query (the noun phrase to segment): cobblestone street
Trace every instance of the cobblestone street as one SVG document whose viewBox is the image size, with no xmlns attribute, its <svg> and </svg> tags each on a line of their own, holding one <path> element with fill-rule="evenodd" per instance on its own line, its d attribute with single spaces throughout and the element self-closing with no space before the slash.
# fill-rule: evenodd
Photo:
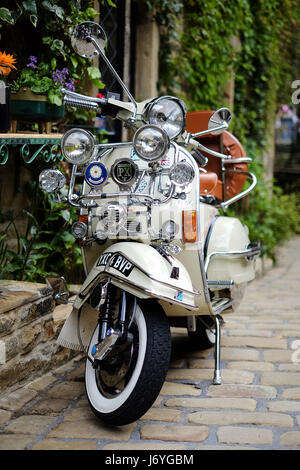
<svg viewBox="0 0 300 470">
<path fill-rule="evenodd" d="M 300 449 L 300 443 L 300 252 L 300 237 L 295 237 L 282 248 L 278 265 L 249 285 L 244 299 L 238 311 L 225 317 L 226 324 L 223 329 L 221 356 L 223 385 L 212 385 L 213 369 L 213 350 L 198 352 L 191 349 L 185 329 L 172 330 L 173 346 L 172 359 L 166 381 L 158 398 L 151 409 L 138 422 L 122 427 L 105 427 L 96 419 L 88 406 L 84 389 L 84 361 L 82 357 L 77 357 L 64 366 L 22 387 L 0 397 L 0 449 L 67 450 L 140 450 L 145 449 L 160 450 L 243 449 Z"/>
</svg>

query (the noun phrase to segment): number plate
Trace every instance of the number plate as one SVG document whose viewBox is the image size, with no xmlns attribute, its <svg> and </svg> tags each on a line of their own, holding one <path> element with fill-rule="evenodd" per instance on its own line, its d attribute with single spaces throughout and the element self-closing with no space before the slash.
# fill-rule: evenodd
<svg viewBox="0 0 300 470">
<path fill-rule="evenodd" d="M 125 276 L 128 277 L 132 271 L 134 267 L 135 266 L 124 257 L 125 256 L 120 255 L 116 255 L 112 263 L 110 263 L 109 267 L 111 267 L 115 269 L 121 273 Z M 114 254 L 115 253 L 103 253 L 105 254 L 101 255 L 99 259 L 98 258 L 97 266 L 105 266 Z"/>
</svg>

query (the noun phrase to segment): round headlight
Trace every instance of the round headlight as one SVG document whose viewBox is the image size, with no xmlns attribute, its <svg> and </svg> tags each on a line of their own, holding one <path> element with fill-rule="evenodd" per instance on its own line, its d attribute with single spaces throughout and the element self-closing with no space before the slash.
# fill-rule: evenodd
<svg viewBox="0 0 300 470">
<path fill-rule="evenodd" d="M 161 159 L 166 153 L 169 149 L 170 143 L 168 136 L 164 130 L 156 126 L 149 125 L 145 125 L 136 131 L 133 139 L 133 143 L 134 149 L 137 155 L 142 159 L 148 161 L 155 161 Z"/>
<path fill-rule="evenodd" d="M 195 176 L 195 172 L 192 166 L 186 162 L 177 162 L 170 170 L 170 172 L 169 176 L 172 183 L 179 186 L 185 186 L 191 183 L 193 180 Z"/>
<path fill-rule="evenodd" d="M 39 176 L 39 183 L 42 190 L 48 192 L 53 192 L 57 190 L 62 188 L 65 185 L 66 181 L 65 177 L 58 169 L 54 168 L 52 169 L 46 169 L 41 172 Z"/>
<path fill-rule="evenodd" d="M 185 126 L 186 107 L 183 101 L 182 101 L 177 98 L 171 97 L 165 96 L 167 97 L 161 97 L 150 103 L 146 110 L 144 118 L 147 121 L 151 124 L 158 126 L 165 130 L 168 135 L 170 139 L 174 138 L 180 134 L 184 130 Z"/>
<path fill-rule="evenodd" d="M 81 129 L 69 129 L 63 136 L 61 140 L 61 146 L 63 154 L 66 160 L 70 163 L 80 165 L 86 163 L 90 159 L 92 155 L 94 150 L 95 144 L 94 136 L 89 132 L 85 130 Z"/>
</svg>

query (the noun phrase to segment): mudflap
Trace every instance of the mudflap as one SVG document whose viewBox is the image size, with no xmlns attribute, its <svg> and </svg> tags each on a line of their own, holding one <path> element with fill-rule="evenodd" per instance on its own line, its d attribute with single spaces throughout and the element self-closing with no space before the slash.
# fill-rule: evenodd
<svg viewBox="0 0 300 470">
<path fill-rule="evenodd" d="M 82 307 L 79 309 L 74 308 L 65 322 L 59 335 L 57 341 L 61 346 L 79 351 L 83 351 L 87 352 L 91 337 L 97 325 L 98 319 L 98 312 L 96 309 L 92 308 L 90 304 L 84 303 Z"/>
</svg>

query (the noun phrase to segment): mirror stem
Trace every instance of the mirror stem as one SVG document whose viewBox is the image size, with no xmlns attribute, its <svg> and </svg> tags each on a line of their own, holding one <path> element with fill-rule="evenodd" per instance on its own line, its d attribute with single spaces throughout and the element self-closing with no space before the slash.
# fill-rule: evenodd
<svg viewBox="0 0 300 470">
<path fill-rule="evenodd" d="M 228 128 L 228 124 L 224 122 L 223 124 L 217 127 L 213 128 L 211 128 L 207 130 L 192 134 L 191 135 L 192 138 L 199 137 L 208 134 L 212 133 L 214 131 L 220 130 L 224 130 Z"/>
<path fill-rule="evenodd" d="M 135 108 L 133 119 L 137 118 L 136 117 L 137 111 L 137 103 L 126 86 L 110 62 L 103 53 L 99 47 L 96 41 L 91 37 L 90 36 L 90 40 L 93 44 L 108 67 L 118 81 L 121 86 L 133 104 Z"/>
</svg>

